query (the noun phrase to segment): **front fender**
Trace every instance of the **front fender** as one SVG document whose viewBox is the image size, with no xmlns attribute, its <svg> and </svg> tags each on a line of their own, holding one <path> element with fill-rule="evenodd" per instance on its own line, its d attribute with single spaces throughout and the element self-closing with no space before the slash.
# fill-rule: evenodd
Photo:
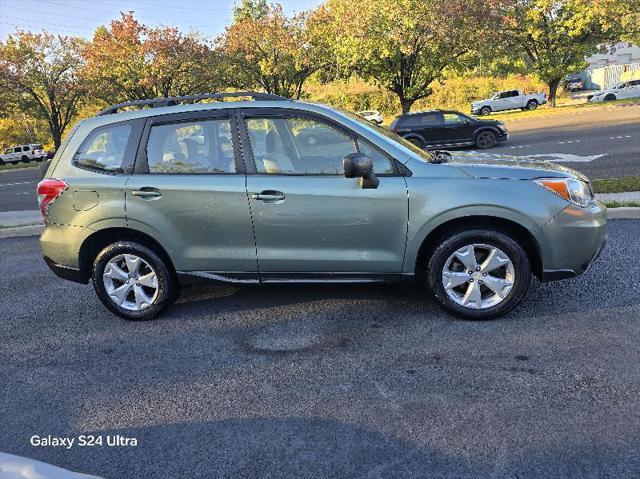
<svg viewBox="0 0 640 479">
<path fill-rule="evenodd" d="M 438 227 L 450 221 L 474 217 L 490 217 L 506 220 L 517 224 L 526 229 L 535 239 L 538 244 L 542 258 L 549 257 L 551 250 L 542 226 L 567 206 L 566 201 L 547 192 L 528 181 L 512 180 L 465 178 L 447 178 L 433 179 L 410 177 L 407 181 L 409 189 L 409 222 L 407 234 L 407 246 L 403 268 L 403 273 L 414 273 L 420 249 L 426 238 Z"/>
</svg>

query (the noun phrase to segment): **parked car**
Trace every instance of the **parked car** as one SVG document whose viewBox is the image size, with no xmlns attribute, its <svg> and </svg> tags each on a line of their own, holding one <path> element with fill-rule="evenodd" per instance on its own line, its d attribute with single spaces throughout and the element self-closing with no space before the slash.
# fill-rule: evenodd
<svg viewBox="0 0 640 479">
<path fill-rule="evenodd" d="M 39 240 L 45 261 L 59 277 L 82 283 L 92 282 L 98 297 L 110 311 L 127 319 L 151 319 L 177 299 L 181 284 L 205 281 L 228 283 L 369 282 L 416 280 L 448 311 L 467 318 L 486 319 L 508 313 L 524 299 L 533 273 L 544 282 L 583 274 L 605 243 L 606 208 L 593 198 L 588 178 L 563 166 L 542 162 L 517 162 L 472 156 L 464 161 L 422 150 L 395 134 L 346 111 L 265 94 L 235 94 L 255 101 L 195 103 L 198 99 L 234 97 L 228 93 L 171 98 L 169 107 L 166 98 L 118 104 L 80 122 L 59 150 L 37 192 L 46 227 Z M 310 149 L 296 137 L 300 126 L 313 123 L 334 140 Z M 202 135 L 204 142 L 198 149 L 190 137 Z M 118 113 L 122 107 L 151 106 Z"/>
<path fill-rule="evenodd" d="M 564 86 L 565 90 L 570 92 L 583 90 L 585 88 L 584 81 L 580 78 L 569 78 L 571 79 L 567 79 Z"/>
<path fill-rule="evenodd" d="M 16 163 L 21 161 L 26 163 L 34 160 L 39 161 L 46 159 L 47 153 L 41 144 L 28 144 L 24 145 L 14 146 L 6 149 L 2 155 L 0 155 L 0 164 L 11 163 Z"/>
<path fill-rule="evenodd" d="M 390 126 L 391 130 L 420 148 L 433 148 L 467 146 L 474 145 L 482 149 L 490 148 L 499 143 L 505 143 L 508 139 L 508 131 L 503 122 L 492 120 L 483 120 L 465 115 L 456 111 L 431 110 L 404 114 L 397 117 Z"/>
<path fill-rule="evenodd" d="M 473 114 L 488 115 L 493 112 L 516 109 L 529 110 L 535 110 L 538 106 L 547 103 L 547 98 L 545 93 L 524 94 L 519 90 L 510 90 L 495 93 L 491 98 L 473 102 L 471 106 L 471 111 Z"/>
<path fill-rule="evenodd" d="M 358 114 L 367 120 L 379 125 L 383 123 L 383 118 L 382 114 L 378 111 L 374 110 L 368 110 L 366 111 L 362 111 L 358 112 Z"/>
<path fill-rule="evenodd" d="M 632 80 L 618 83 L 612 87 L 608 89 L 598 91 L 588 97 L 589 102 L 594 102 L 611 101 L 621 99 L 637 98 L 640 97 L 640 79 Z"/>
</svg>

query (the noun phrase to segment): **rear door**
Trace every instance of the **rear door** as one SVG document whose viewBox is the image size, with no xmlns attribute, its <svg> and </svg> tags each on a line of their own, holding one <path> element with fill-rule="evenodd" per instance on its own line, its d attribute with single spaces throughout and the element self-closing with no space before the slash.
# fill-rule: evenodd
<svg viewBox="0 0 640 479">
<path fill-rule="evenodd" d="M 262 108 L 243 111 L 246 135 L 244 152 L 249 153 L 247 187 L 255 232 L 260 276 L 262 281 L 315 277 L 326 274 L 335 279 L 336 275 L 352 279 L 371 274 L 401 274 L 406 241 L 408 202 L 406 183 L 394 160 L 365 139 L 324 117 L 294 110 Z M 361 189 L 358 179 L 344 178 L 343 156 L 360 150 L 372 158 L 380 183 L 377 189 Z"/>
<path fill-rule="evenodd" d="M 126 215 L 129 226 L 149 233 L 165 247 L 178 271 L 207 276 L 250 281 L 257 280 L 256 252 L 246 191 L 244 167 L 239 154 L 239 145 L 235 120 L 231 110 L 212 110 L 154 117 L 147 121 L 138 152 L 135 169 L 126 186 Z"/>
</svg>

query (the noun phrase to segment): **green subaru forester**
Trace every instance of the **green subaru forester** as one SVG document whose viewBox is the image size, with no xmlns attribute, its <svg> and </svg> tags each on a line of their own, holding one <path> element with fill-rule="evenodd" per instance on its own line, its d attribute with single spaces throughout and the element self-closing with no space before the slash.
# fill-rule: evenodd
<svg viewBox="0 0 640 479">
<path fill-rule="evenodd" d="M 290 100 L 266 94 L 242 92 L 147 100 L 112 106 L 77 125 L 57 153 L 37 191 L 46 226 L 40 240 L 45 261 L 59 277 L 83 283 L 92 279 L 98 297 L 110 311 L 129 319 L 150 319 L 174 302 L 182 285 L 202 281 L 238 283 L 301 282 L 385 282 L 415 279 L 448 311 L 467 318 L 486 319 L 507 313 L 524 299 L 532 273 L 543 281 L 568 278 L 583 273 L 605 245 L 606 209 L 594 199 L 587 179 L 575 171 L 549 163 L 482 159 L 472 155 L 454 161 L 446 152 L 429 153 L 355 115 L 326 106 Z"/>
</svg>

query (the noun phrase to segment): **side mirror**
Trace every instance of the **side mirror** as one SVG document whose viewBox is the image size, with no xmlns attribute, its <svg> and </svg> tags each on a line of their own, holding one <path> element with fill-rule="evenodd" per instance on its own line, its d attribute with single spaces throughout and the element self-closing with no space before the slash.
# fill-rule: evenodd
<svg viewBox="0 0 640 479">
<path fill-rule="evenodd" d="M 360 178 L 360 186 L 364 189 L 373 189 L 377 188 L 379 184 L 379 180 L 375 175 L 373 169 L 373 163 L 371 158 L 362 153 L 352 153 L 344 157 L 343 160 L 344 173 L 346 178 Z"/>
</svg>

